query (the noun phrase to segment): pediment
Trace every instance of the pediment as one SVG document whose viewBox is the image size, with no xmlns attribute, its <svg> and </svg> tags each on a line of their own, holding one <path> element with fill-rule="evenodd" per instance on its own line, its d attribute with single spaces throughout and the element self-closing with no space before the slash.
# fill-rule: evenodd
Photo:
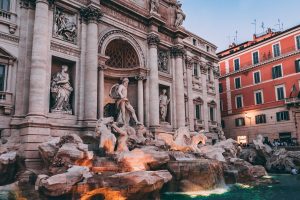
<svg viewBox="0 0 300 200">
<path fill-rule="evenodd" d="M 17 59 L 6 50 L 4 48 L 0 47 L 0 58 L 14 61 Z"/>
</svg>

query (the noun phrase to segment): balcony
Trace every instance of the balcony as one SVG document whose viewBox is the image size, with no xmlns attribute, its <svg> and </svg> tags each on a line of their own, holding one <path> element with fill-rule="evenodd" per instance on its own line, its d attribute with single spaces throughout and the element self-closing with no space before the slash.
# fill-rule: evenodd
<svg viewBox="0 0 300 200">
<path fill-rule="evenodd" d="M 200 129 L 204 128 L 204 121 L 200 119 L 194 119 L 194 129 L 197 130 L 202 130 Z"/>
<path fill-rule="evenodd" d="M 287 106 L 287 107 L 291 108 L 289 107 L 294 107 L 299 108 L 300 106 L 300 98 L 298 97 L 293 97 L 291 98 L 287 98 L 285 99 L 285 103 Z"/>
<path fill-rule="evenodd" d="M 214 128 L 218 127 L 218 123 L 215 121 L 209 121 L 209 126 Z"/>
<path fill-rule="evenodd" d="M 13 104 L 12 100 L 13 96 L 12 93 L 6 92 L 0 92 L 0 108 L 3 108 L 4 110 L 4 114 L 9 115 L 11 114 Z"/>
<path fill-rule="evenodd" d="M 12 34 L 14 34 L 16 30 L 17 26 L 16 22 L 17 16 L 16 14 L 8 11 L 2 10 L 0 8 L 0 23 L 7 25 L 9 28 L 9 32 Z"/>
</svg>

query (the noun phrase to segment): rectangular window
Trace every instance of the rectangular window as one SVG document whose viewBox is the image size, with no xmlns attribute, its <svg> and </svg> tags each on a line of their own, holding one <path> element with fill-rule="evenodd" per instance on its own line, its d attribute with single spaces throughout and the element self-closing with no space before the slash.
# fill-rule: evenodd
<svg viewBox="0 0 300 200">
<path fill-rule="evenodd" d="M 295 69 L 296 73 L 299 73 L 300 71 L 300 59 L 298 60 L 296 60 L 295 63 Z"/>
<path fill-rule="evenodd" d="M 263 96 L 262 91 L 256 91 L 255 94 L 255 101 L 256 105 L 262 104 L 263 102 Z"/>
<path fill-rule="evenodd" d="M 209 68 L 207 71 L 207 80 L 210 81 L 211 81 L 211 70 Z"/>
<path fill-rule="evenodd" d="M 0 91 L 4 91 L 5 89 L 5 72 L 6 74 L 5 69 L 5 65 L 0 65 Z"/>
<path fill-rule="evenodd" d="M 285 90 L 284 86 L 279 86 L 275 87 L 276 89 L 276 97 L 277 101 L 284 100 L 285 98 Z"/>
<path fill-rule="evenodd" d="M 279 44 L 275 44 L 274 46 L 273 44 L 273 53 L 274 57 L 276 57 L 280 56 L 280 45 Z"/>
<path fill-rule="evenodd" d="M 199 76 L 198 69 L 198 64 L 196 63 L 194 63 L 193 70 L 193 75 L 197 77 Z"/>
<path fill-rule="evenodd" d="M 225 121 L 223 120 L 221 120 L 221 126 L 224 130 L 225 126 Z"/>
<path fill-rule="evenodd" d="M 296 46 L 297 50 L 300 50 L 300 35 L 296 37 L 296 41 L 297 47 Z"/>
<path fill-rule="evenodd" d="M 279 65 L 272 68 L 272 78 L 275 79 L 281 77 L 282 77 L 282 70 L 281 65 Z"/>
<path fill-rule="evenodd" d="M 254 72 L 253 76 L 254 78 L 254 83 L 257 84 L 261 82 L 260 71 L 256 71 L 258 72 Z"/>
<path fill-rule="evenodd" d="M 234 62 L 234 70 L 237 71 L 240 69 L 240 63 L 239 59 L 235 59 Z"/>
<path fill-rule="evenodd" d="M 193 39 L 193 44 L 195 47 L 197 43 L 196 39 Z"/>
<path fill-rule="evenodd" d="M 222 93 L 223 91 L 223 87 L 222 83 L 219 83 L 219 93 Z"/>
<path fill-rule="evenodd" d="M 221 111 L 224 111 L 223 102 L 224 101 L 220 100 L 220 105 Z"/>
<path fill-rule="evenodd" d="M 235 118 L 235 123 L 236 127 L 245 126 L 245 119 L 243 118 L 237 118 L 236 120 Z"/>
<path fill-rule="evenodd" d="M 210 121 L 215 121 L 214 118 L 214 107 L 210 107 Z"/>
<path fill-rule="evenodd" d="M 267 123 L 266 122 L 266 115 L 264 114 L 260 115 L 255 116 L 256 125 L 257 124 Z"/>
<path fill-rule="evenodd" d="M 254 65 L 259 63 L 259 55 L 258 50 L 256 53 L 255 51 L 252 55 L 252 60 Z"/>
<path fill-rule="evenodd" d="M 237 96 L 236 97 L 236 106 L 237 110 L 238 108 L 242 108 L 243 106 L 243 99 L 241 95 Z"/>
<path fill-rule="evenodd" d="M 277 112 L 276 114 L 276 118 L 278 122 L 281 121 L 286 121 L 290 120 L 289 116 L 289 112 L 287 111 L 283 111 L 281 112 Z"/>
<path fill-rule="evenodd" d="M 195 107 L 195 116 L 197 120 L 201 120 L 201 105 L 200 104 L 196 104 Z"/>
<path fill-rule="evenodd" d="M 0 10 L 9 11 L 10 11 L 10 0 L 0 0 Z"/>
<path fill-rule="evenodd" d="M 242 78 L 238 77 L 234 79 L 235 81 L 235 88 L 237 89 L 241 88 L 241 79 Z"/>
</svg>

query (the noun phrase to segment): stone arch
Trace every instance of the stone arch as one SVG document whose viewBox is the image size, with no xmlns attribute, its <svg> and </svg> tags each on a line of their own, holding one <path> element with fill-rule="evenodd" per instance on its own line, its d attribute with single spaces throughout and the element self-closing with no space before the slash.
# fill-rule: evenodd
<svg viewBox="0 0 300 200">
<path fill-rule="evenodd" d="M 136 40 L 135 38 L 125 31 L 117 29 L 113 29 L 105 32 L 100 35 L 99 40 L 98 51 L 101 55 L 105 55 L 105 52 L 109 44 L 114 40 L 121 40 L 125 41 L 131 45 L 135 51 L 138 57 L 140 67 L 145 68 L 146 66 L 146 62 L 145 58 L 144 53 L 140 45 Z"/>
</svg>

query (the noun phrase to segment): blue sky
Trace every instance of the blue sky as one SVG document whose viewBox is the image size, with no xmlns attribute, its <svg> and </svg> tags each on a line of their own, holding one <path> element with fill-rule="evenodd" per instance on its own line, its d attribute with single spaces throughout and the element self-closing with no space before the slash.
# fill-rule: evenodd
<svg viewBox="0 0 300 200">
<path fill-rule="evenodd" d="M 237 42 L 243 42 L 247 40 L 251 40 L 255 30 L 254 25 L 250 24 L 256 19 L 257 23 L 257 33 L 263 32 L 261 26 L 263 21 L 264 23 L 265 29 L 269 27 L 271 28 L 278 29 L 278 19 L 280 19 L 284 29 L 300 24 L 300 0 L 181 0 L 183 5 L 182 7 L 187 16 L 183 26 L 190 31 L 211 42 L 218 46 L 218 51 L 226 49 L 229 44 L 229 36 L 232 43 L 234 40 L 235 32 L 238 31 L 238 35 Z"/>
</svg>

